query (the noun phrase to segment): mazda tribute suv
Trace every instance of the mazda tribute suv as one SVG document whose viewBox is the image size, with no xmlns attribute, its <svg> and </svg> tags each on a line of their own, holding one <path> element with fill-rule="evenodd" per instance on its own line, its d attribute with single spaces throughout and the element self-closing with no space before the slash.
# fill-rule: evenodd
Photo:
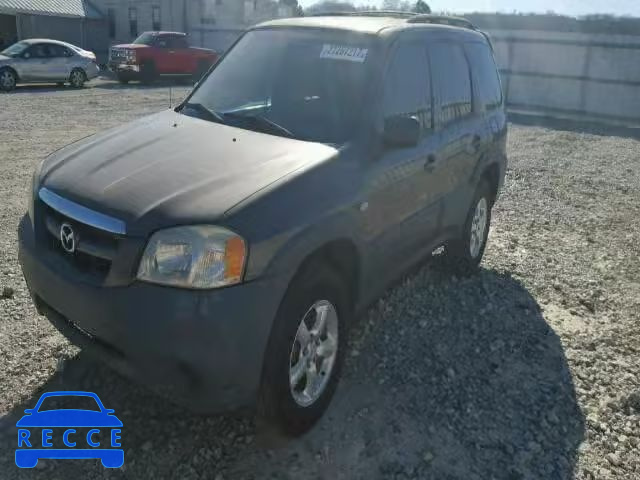
<svg viewBox="0 0 640 480">
<path fill-rule="evenodd" d="M 408 269 L 444 245 L 444 255 L 456 271 L 472 272 L 479 264 L 485 251 L 492 210 L 505 176 L 507 126 L 501 85 L 489 38 L 464 20 L 436 16 L 365 13 L 276 20 L 250 28 L 209 72 L 179 106 L 81 140 L 49 155 L 35 171 L 28 211 L 19 228 L 21 267 L 36 305 L 71 341 L 99 355 L 115 368 L 204 413 L 252 405 L 287 433 L 298 434 L 310 428 L 327 408 L 340 376 L 350 321 Z"/>
</svg>

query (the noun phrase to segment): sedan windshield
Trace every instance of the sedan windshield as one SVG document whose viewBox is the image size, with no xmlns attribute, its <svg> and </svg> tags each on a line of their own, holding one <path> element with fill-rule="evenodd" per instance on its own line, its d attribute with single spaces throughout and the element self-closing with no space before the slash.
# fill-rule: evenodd
<svg viewBox="0 0 640 480">
<path fill-rule="evenodd" d="M 340 145 L 350 139 L 358 122 L 364 101 L 372 49 L 370 37 L 352 34 L 348 35 L 331 32 L 307 32 L 288 30 L 256 30 L 246 34 L 202 83 L 194 93 L 183 110 L 185 114 L 204 117 L 213 121 L 220 121 L 237 127 L 305 140 Z"/>
<path fill-rule="evenodd" d="M 10 57 L 15 57 L 19 55 L 28 48 L 30 44 L 26 42 L 19 42 L 12 45 L 6 49 L 0 52 L 0 54 Z"/>
</svg>

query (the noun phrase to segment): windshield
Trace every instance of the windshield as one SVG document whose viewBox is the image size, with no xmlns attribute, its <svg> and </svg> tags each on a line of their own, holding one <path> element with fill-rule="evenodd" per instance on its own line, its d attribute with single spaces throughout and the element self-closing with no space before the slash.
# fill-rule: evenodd
<svg viewBox="0 0 640 480">
<path fill-rule="evenodd" d="M 350 139 L 361 112 L 371 61 L 371 40 L 368 36 L 327 32 L 308 32 L 285 30 L 258 30 L 247 33 L 198 88 L 189 100 L 189 104 L 199 104 L 235 126 L 311 141 L 335 144 L 340 144 Z"/>
<path fill-rule="evenodd" d="M 29 43 L 25 42 L 18 42 L 9 47 L 1 52 L 0 53 L 5 56 L 14 57 L 19 55 L 29 47 Z"/>
<path fill-rule="evenodd" d="M 93 397 L 82 395 L 84 396 L 75 396 L 77 395 L 67 396 L 61 395 L 59 396 L 51 396 L 44 398 L 38 410 L 39 412 L 66 409 L 74 409 L 94 411 L 101 411 L 99 406 Z"/>
<path fill-rule="evenodd" d="M 137 39 L 133 41 L 133 44 L 149 45 L 149 46 L 153 45 L 156 35 L 153 35 L 155 34 L 148 32 L 144 32 L 146 33 L 141 34 Z"/>
</svg>

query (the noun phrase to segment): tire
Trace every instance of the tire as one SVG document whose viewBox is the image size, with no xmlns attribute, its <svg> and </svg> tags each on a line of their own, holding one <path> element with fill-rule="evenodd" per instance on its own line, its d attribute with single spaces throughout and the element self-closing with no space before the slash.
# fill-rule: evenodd
<svg viewBox="0 0 640 480">
<path fill-rule="evenodd" d="M 15 89 L 17 84 L 17 75 L 12 69 L 8 68 L 0 69 L 0 91 L 4 91 L 7 92 L 11 91 Z"/>
<path fill-rule="evenodd" d="M 129 83 L 130 82 L 130 78 L 126 76 L 121 74 L 117 74 L 117 79 L 119 83 L 125 85 Z"/>
<path fill-rule="evenodd" d="M 155 66 L 151 61 L 146 63 L 142 64 L 140 70 L 140 74 L 141 82 L 146 85 L 149 85 L 156 81 L 157 77 L 158 77 L 157 72 Z"/>
<path fill-rule="evenodd" d="M 320 418 L 328 407 L 337 386 L 345 353 L 348 325 L 351 315 L 351 307 L 345 284 L 339 276 L 325 266 L 316 264 L 314 268 L 308 268 L 294 279 L 282 302 L 274 322 L 265 358 L 260 396 L 260 414 L 270 424 L 286 435 L 297 436 L 309 430 Z M 303 333 L 303 323 L 311 339 L 308 344 L 311 348 L 303 349 L 301 339 L 307 336 Z M 319 329 L 321 312 L 326 312 L 325 329 Z M 295 369 L 296 364 L 307 367 Z M 311 377 L 310 370 L 316 371 Z"/>
<path fill-rule="evenodd" d="M 491 188 L 486 180 L 481 180 L 476 190 L 462 230 L 462 237 L 448 242 L 445 248 L 447 267 L 454 272 L 463 275 L 472 274 L 476 272 L 482 260 L 486 247 L 490 228 L 493 203 L 493 196 Z"/>
<path fill-rule="evenodd" d="M 78 89 L 83 87 L 87 79 L 85 72 L 81 68 L 77 68 L 71 71 L 69 78 L 69 82 L 72 88 Z"/>
</svg>

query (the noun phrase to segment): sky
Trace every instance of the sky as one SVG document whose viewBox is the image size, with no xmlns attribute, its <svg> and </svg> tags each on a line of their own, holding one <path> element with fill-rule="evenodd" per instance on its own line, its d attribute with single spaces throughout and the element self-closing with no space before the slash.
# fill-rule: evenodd
<svg viewBox="0 0 640 480">
<path fill-rule="evenodd" d="M 547 11 L 552 11 L 556 13 L 575 16 L 597 13 L 603 13 L 619 15 L 631 15 L 640 17 L 640 0 L 426 0 L 434 11 L 445 11 L 460 13 L 475 11 L 504 12 L 526 12 L 543 13 Z M 355 4 L 381 5 L 382 0 L 349 0 Z M 298 0 L 303 7 L 316 3 L 320 0 Z"/>
</svg>

